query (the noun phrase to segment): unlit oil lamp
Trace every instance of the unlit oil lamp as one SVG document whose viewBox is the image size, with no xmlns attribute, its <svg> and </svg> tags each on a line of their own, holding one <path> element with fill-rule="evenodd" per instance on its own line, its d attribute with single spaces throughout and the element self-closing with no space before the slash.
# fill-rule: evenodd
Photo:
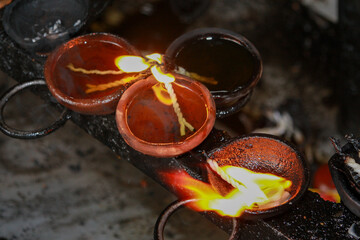
<svg viewBox="0 0 360 240">
<path fill-rule="evenodd" d="M 213 211 L 222 216 L 233 217 L 239 217 L 252 220 L 274 216 L 283 212 L 299 199 L 307 189 L 309 182 L 309 171 L 303 158 L 295 148 L 285 141 L 270 135 L 258 134 L 235 138 L 223 145 L 211 151 L 207 157 L 205 164 L 208 182 L 198 181 L 185 172 L 166 173 L 162 174 L 166 182 L 172 186 L 181 200 L 172 204 L 160 217 L 156 226 L 156 239 L 162 239 L 162 232 L 167 218 L 179 207 L 185 204 L 196 211 Z"/>
<path fill-rule="evenodd" d="M 138 81 L 128 88 L 122 96 L 118 104 L 116 114 L 116 120 L 119 131 L 127 143 L 132 147 L 142 153 L 158 157 L 170 157 L 182 154 L 194 148 L 202 142 L 210 132 L 215 122 L 215 105 L 211 95 L 207 88 L 203 85 L 183 75 L 168 73 L 164 73 L 162 56 L 158 54 L 148 55 L 145 60 L 141 58 L 136 61 L 144 66 L 132 71 L 144 71 L 150 68 L 151 74 L 146 80 Z M 125 57 L 119 59 L 118 64 L 120 69 L 124 69 L 133 56 Z M 130 65 L 135 66 L 134 60 Z"/>
<path fill-rule="evenodd" d="M 11 4 L 5 7 L 3 18 L 3 25 L 6 32 L 11 38 L 23 48 L 33 53 L 45 53 L 49 52 L 59 45 L 70 39 L 83 28 L 88 19 L 89 5 L 89 0 L 64 0 L 60 1 L 54 0 L 14 0 Z"/>
<path fill-rule="evenodd" d="M 225 117 L 238 111 L 249 99 L 253 89 L 259 80 L 262 74 L 262 63 L 260 55 L 254 45 L 244 37 L 239 34 L 224 29 L 214 28 L 201 28 L 189 32 L 181 36 L 172 43 L 166 51 L 165 55 L 167 59 L 167 67 L 183 74 L 187 75 L 204 83 L 210 90 L 214 98 L 216 105 L 218 117 Z"/>
<path fill-rule="evenodd" d="M 330 172 L 334 183 L 339 194 L 342 202 L 349 210 L 357 216 L 360 217 L 360 139 L 351 136 L 347 136 L 347 144 L 341 147 L 339 140 L 332 138 L 333 145 L 334 145 L 337 152 L 332 156 L 328 163 Z"/>
<path fill-rule="evenodd" d="M 129 85 L 142 77 L 137 74 L 129 74 L 118 69 L 115 60 L 122 55 L 141 55 L 138 51 L 125 40 L 114 35 L 103 33 L 94 33 L 75 38 L 62 45 L 51 53 L 47 59 L 45 66 L 44 73 L 46 82 L 51 93 L 61 104 L 74 111 L 84 114 L 109 114 L 114 112 L 118 101 L 121 95 Z"/>
</svg>

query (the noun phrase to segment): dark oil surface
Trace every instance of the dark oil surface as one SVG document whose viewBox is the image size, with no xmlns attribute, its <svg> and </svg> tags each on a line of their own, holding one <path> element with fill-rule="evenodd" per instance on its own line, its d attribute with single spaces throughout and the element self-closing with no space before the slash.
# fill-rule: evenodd
<svg viewBox="0 0 360 240">
<path fill-rule="evenodd" d="M 232 90 L 247 84 L 253 73 L 255 68 L 255 62 L 250 52 L 243 46 L 233 41 L 217 37 L 211 37 L 209 38 L 200 39 L 184 46 L 175 57 L 175 64 L 184 68 L 189 72 L 193 72 L 206 77 L 212 77 L 219 82 L 217 85 L 205 84 L 211 91 Z"/>
<path fill-rule="evenodd" d="M 127 117 L 128 125 L 133 134 L 140 139 L 153 143 L 171 143 L 181 141 L 193 134 L 203 125 L 207 117 L 207 110 L 203 98 L 196 92 L 186 86 L 182 86 L 176 83 L 172 83 L 182 113 L 185 118 L 195 129 L 192 133 L 189 129 L 186 129 L 186 134 L 183 136 L 180 135 L 180 129 L 177 116 L 172 105 L 166 105 L 160 102 L 155 96 L 151 87 L 141 89 L 128 106 L 127 113 Z"/>
<path fill-rule="evenodd" d="M 74 65 L 75 68 L 82 68 L 88 70 L 94 70 L 94 69 L 106 71 L 107 70 L 119 70 L 114 62 L 115 58 L 120 55 L 128 54 L 125 48 L 118 44 L 106 41 L 92 41 L 78 44 L 66 50 L 62 56 L 59 59 L 55 66 L 53 76 L 56 87 L 69 96 L 79 99 L 92 98 L 96 98 L 105 96 L 114 92 L 119 88 L 110 88 L 106 90 L 89 93 L 84 92 L 88 89 L 87 84 L 93 84 L 95 85 L 104 84 L 118 80 L 125 76 L 124 74 L 118 75 L 106 74 L 108 75 L 86 74 L 79 72 L 74 72 L 67 67 L 70 63 Z"/>
</svg>

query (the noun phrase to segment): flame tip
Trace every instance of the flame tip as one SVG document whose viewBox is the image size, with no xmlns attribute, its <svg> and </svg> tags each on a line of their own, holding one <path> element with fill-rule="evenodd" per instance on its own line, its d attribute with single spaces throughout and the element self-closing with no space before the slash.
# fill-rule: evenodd
<svg viewBox="0 0 360 240">
<path fill-rule="evenodd" d="M 271 208 L 278 206 L 288 201 L 290 197 L 290 193 L 287 191 L 292 184 L 291 181 L 269 173 L 258 173 L 242 167 L 224 166 L 220 168 L 230 168 L 241 169 L 241 171 L 235 171 L 236 174 L 244 170 L 250 174 L 243 176 L 236 176 L 236 180 L 243 180 L 241 189 L 234 188 L 224 196 L 217 192 L 210 184 L 197 180 L 193 178 L 185 172 L 168 174 L 166 178 L 171 182 L 175 184 L 175 187 L 179 187 L 179 191 L 185 196 L 201 200 L 192 203 L 191 206 L 195 211 L 214 211 L 223 216 L 239 217 L 246 210 L 257 210 Z M 218 164 L 213 160 L 207 158 L 207 162 L 214 164 Z"/>
</svg>

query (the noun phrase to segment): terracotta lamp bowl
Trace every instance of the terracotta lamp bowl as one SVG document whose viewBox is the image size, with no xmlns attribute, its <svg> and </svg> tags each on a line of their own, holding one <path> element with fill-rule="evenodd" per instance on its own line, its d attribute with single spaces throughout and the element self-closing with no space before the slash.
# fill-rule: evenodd
<svg viewBox="0 0 360 240">
<path fill-rule="evenodd" d="M 270 173 L 284 178 L 293 182 L 289 190 L 290 197 L 285 201 L 279 205 L 268 208 L 260 208 L 256 210 L 245 210 L 240 218 L 251 219 L 271 217 L 285 211 L 302 196 L 307 189 L 309 184 L 309 170 L 305 161 L 301 154 L 293 147 L 285 141 L 272 135 L 256 134 L 236 138 L 218 148 L 214 149 L 209 155 L 210 159 L 215 161 L 220 167 L 227 165 L 246 168 L 255 172 L 266 173 Z M 215 181 L 211 181 L 215 173 L 209 171 L 209 179 L 215 189 L 220 188 Z"/>
<path fill-rule="evenodd" d="M 84 114 L 90 114 L 97 115 L 114 113 L 117 103 L 120 97 L 129 84 L 116 87 L 108 88 L 104 90 L 87 93 L 88 84 L 97 85 L 110 83 L 118 80 L 124 77 L 124 74 L 117 75 L 111 74 L 100 75 L 98 74 L 86 74 L 82 72 L 75 72 L 68 67 L 71 63 L 74 67 L 89 70 L 95 70 L 106 71 L 110 70 L 119 71 L 113 60 L 118 56 L 123 55 L 141 55 L 138 51 L 125 40 L 114 35 L 103 33 L 94 33 L 75 38 L 62 45 L 50 54 L 46 61 L 44 73 L 47 85 L 51 93 L 61 104 L 74 111 Z"/>
<path fill-rule="evenodd" d="M 262 61 L 259 52 L 252 43 L 243 36 L 239 34 L 225 29 L 215 28 L 199 28 L 182 35 L 173 42 L 167 49 L 165 54 L 169 68 L 179 70 L 179 66 L 188 72 L 195 73 L 203 77 L 212 78 L 218 82 L 215 84 L 202 81 L 209 89 L 213 96 L 216 104 L 217 112 L 217 117 L 225 117 L 237 112 L 246 104 L 250 97 L 253 89 L 257 84 L 262 74 Z"/>
<path fill-rule="evenodd" d="M 175 93 L 183 115 L 187 121 L 194 127 L 194 131 L 187 130 L 184 136 L 180 135 L 178 119 L 172 105 L 167 105 L 160 102 L 153 92 L 153 85 L 160 86 L 160 84 L 152 75 L 145 80 L 139 81 L 132 85 L 122 96 L 118 104 L 116 112 L 116 120 L 119 131 L 127 143 L 136 150 L 145 154 L 157 157 L 173 157 L 184 153 L 194 148 L 202 142 L 208 135 L 213 127 L 215 120 L 215 105 L 210 93 L 206 87 L 199 83 L 179 74 L 173 74 L 177 80 L 172 84 Z"/>
</svg>

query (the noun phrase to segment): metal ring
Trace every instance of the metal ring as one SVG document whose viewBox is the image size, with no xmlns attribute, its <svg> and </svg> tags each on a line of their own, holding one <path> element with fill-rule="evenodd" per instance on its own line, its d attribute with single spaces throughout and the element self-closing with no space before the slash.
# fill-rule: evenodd
<svg viewBox="0 0 360 240">
<path fill-rule="evenodd" d="M 57 120 L 51 124 L 51 125 L 41 129 L 30 131 L 20 130 L 14 129 L 6 124 L 3 115 L 3 113 L 5 106 L 10 99 L 12 97 L 19 92 L 24 89 L 31 86 L 40 85 L 46 85 L 46 81 L 42 79 L 38 79 L 32 81 L 26 82 L 16 85 L 10 89 L 1 97 L 0 102 L 0 130 L 5 134 L 11 137 L 23 139 L 32 139 L 41 137 L 49 134 L 56 130 L 63 125 L 64 125 L 67 120 L 71 118 L 70 111 L 66 108 L 64 109 Z"/>
<path fill-rule="evenodd" d="M 172 203 L 166 208 L 164 210 L 160 215 L 155 225 L 154 232 L 154 240 L 164 240 L 163 234 L 164 232 L 165 225 L 169 217 L 177 210 L 184 205 L 191 202 L 199 201 L 199 199 L 186 199 L 188 200 L 183 200 L 179 201 L 179 200 L 175 201 Z M 236 218 L 232 218 L 233 228 L 232 227 L 232 232 L 228 240 L 234 240 L 238 237 L 239 223 L 238 219 Z"/>
</svg>

